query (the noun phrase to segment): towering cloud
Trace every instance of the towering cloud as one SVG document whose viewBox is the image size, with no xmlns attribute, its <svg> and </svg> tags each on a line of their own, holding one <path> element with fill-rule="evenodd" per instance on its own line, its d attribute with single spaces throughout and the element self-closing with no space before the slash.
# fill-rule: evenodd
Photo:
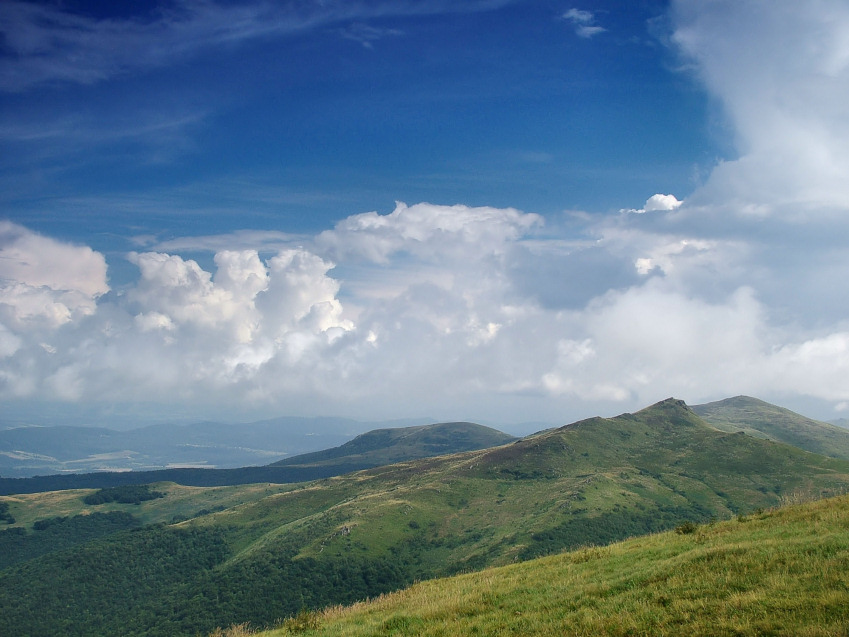
<svg viewBox="0 0 849 637">
<path fill-rule="evenodd" d="M 844 209 L 849 198 L 849 181 L 845 177 L 849 168 L 849 127 L 845 107 L 849 97 L 849 6 L 840 0 L 816 0 L 804 3 L 781 0 L 771 2 L 720 0 L 705 3 L 682 0 L 673 3 L 674 34 L 671 39 L 694 66 L 695 74 L 722 105 L 732 125 L 739 157 L 722 164 L 714 171 L 705 189 L 696 196 L 697 202 L 723 203 L 742 214 L 765 215 L 777 212 L 792 216 L 831 213 L 835 208 Z"/>
</svg>

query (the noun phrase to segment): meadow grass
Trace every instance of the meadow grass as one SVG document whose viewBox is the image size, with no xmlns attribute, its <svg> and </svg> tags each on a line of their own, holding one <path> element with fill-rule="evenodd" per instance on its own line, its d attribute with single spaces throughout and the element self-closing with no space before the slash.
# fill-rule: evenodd
<svg viewBox="0 0 849 637">
<path fill-rule="evenodd" d="M 133 514 L 145 524 L 168 522 L 180 517 L 191 518 L 205 511 L 215 511 L 267 498 L 271 495 L 292 490 L 295 485 L 259 484 L 219 487 L 194 487 L 168 483 L 153 483 L 150 488 L 167 494 L 164 498 L 147 501 L 137 505 L 112 502 L 99 505 L 86 505 L 83 499 L 88 495 L 95 493 L 98 489 L 78 489 L 6 496 L 0 496 L 0 500 L 7 502 L 18 526 L 30 528 L 35 521 L 56 516 L 86 515 L 96 511 L 123 511 Z"/>
<path fill-rule="evenodd" d="M 396 635 L 721 635 L 849 635 L 849 497 L 843 496 L 736 518 L 725 522 L 683 527 L 671 532 L 636 538 L 604 547 L 592 547 L 526 562 L 443 579 L 422 582 L 404 590 L 347 607 L 335 607 L 316 612 L 309 622 L 285 622 L 277 629 L 263 634 L 268 637 L 292 634 L 337 636 Z"/>
</svg>

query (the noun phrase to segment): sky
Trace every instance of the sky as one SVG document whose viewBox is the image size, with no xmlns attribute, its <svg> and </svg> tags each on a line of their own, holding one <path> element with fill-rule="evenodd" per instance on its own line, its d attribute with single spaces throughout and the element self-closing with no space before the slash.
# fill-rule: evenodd
<svg viewBox="0 0 849 637">
<path fill-rule="evenodd" d="M 849 4 L 842 0 L 595 0 L 367 0 L 213 1 L 5 0 L 0 8 L 0 422 L 112 424 L 213 419 L 241 422 L 286 415 L 389 419 L 471 420 L 515 430 L 523 423 L 563 423 L 633 411 L 671 396 L 696 404 L 746 393 L 823 420 L 849 414 Z"/>
</svg>

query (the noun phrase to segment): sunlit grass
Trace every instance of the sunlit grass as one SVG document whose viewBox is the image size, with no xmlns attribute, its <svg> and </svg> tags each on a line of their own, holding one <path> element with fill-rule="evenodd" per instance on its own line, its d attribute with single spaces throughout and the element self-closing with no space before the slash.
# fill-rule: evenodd
<svg viewBox="0 0 849 637">
<path fill-rule="evenodd" d="M 313 625 L 285 626 L 264 634 L 278 636 L 296 633 L 307 635 L 589 635 L 846 635 L 849 630 L 849 497 L 845 496 L 700 526 L 690 533 L 671 532 L 638 538 L 606 547 L 592 548 L 450 578 L 422 582 L 410 588 L 347 607 L 334 607 L 315 613 Z"/>
</svg>

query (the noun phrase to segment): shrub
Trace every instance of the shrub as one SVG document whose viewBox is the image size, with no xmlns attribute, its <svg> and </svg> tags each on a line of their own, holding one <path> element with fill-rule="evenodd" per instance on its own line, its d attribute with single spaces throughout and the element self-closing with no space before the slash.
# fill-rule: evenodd
<svg viewBox="0 0 849 637">
<path fill-rule="evenodd" d="M 699 526 L 691 521 L 686 521 L 676 527 L 675 528 L 675 532 L 679 534 L 690 534 L 695 532 L 698 527 Z"/>
<path fill-rule="evenodd" d="M 308 610 L 303 608 L 293 617 L 287 618 L 283 623 L 283 627 L 289 631 L 294 633 L 305 632 L 309 630 L 317 630 L 320 626 L 320 616 L 318 612 Z"/>
<path fill-rule="evenodd" d="M 86 504 L 95 506 L 102 504 L 112 502 L 127 504 L 139 504 L 144 501 L 165 497 L 165 493 L 151 490 L 149 485 L 128 485 L 101 489 L 96 492 L 88 495 L 82 500 Z"/>
<path fill-rule="evenodd" d="M 225 629 L 217 628 L 208 636 L 210 637 L 246 637 L 257 634 L 254 630 L 250 628 L 249 623 L 243 623 L 241 624 L 233 625 Z"/>
</svg>

